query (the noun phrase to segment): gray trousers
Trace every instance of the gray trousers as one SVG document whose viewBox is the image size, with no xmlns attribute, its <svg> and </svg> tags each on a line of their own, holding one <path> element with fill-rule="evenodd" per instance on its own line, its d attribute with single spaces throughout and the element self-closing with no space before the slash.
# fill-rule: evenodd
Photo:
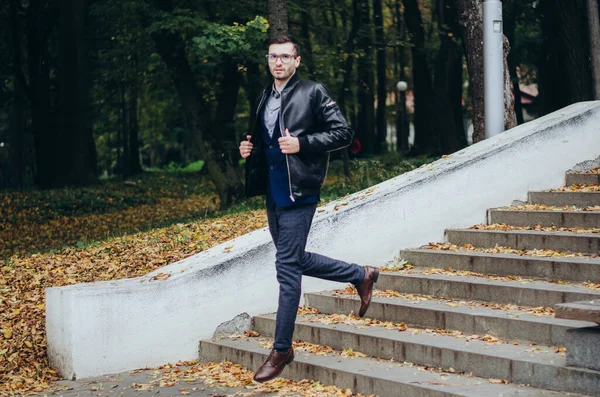
<svg viewBox="0 0 600 397">
<path fill-rule="evenodd" d="M 291 347 L 295 321 L 301 295 L 301 280 L 303 275 L 334 281 L 351 283 L 357 286 L 363 281 L 365 273 L 363 267 L 305 251 L 308 235 L 317 204 L 316 203 L 287 207 L 267 206 L 267 212 L 269 228 L 276 248 L 276 267 L 277 277 L 280 287 L 274 344 L 274 348 L 281 352 L 286 352 Z"/>
</svg>

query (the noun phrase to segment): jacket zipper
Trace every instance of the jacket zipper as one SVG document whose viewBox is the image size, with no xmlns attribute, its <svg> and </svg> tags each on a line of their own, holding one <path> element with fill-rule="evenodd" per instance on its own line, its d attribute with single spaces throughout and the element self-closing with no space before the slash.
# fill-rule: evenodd
<svg viewBox="0 0 600 397">
<path fill-rule="evenodd" d="M 281 94 L 281 104 L 280 108 L 279 117 L 280 133 L 282 137 L 285 136 L 284 128 L 283 123 L 283 108 L 284 110 L 283 91 Z M 292 189 L 291 178 L 289 162 L 288 154 L 286 154 L 286 162 L 288 173 L 288 179 L 290 196 L 289 196 L 292 202 L 295 202 L 295 199 L 293 195 Z"/>
</svg>

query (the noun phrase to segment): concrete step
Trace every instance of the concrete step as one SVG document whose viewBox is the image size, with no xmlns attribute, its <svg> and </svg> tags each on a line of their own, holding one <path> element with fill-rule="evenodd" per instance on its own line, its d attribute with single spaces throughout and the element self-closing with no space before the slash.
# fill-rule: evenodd
<svg viewBox="0 0 600 397">
<path fill-rule="evenodd" d="M 588 321 L 600 325 L 600 300 L 593 301 L 581 301 L 577 302 L 560 304 L 556 306 L 556 316 L 560 318 Z"/>
<path fill-rule="evenodd" d="M 550 346 L 564 346 L 567 330 L 576 327 L 587 327 L 595 325 L 589 322 L 560 319 L 547 315 L 535 315 L 523 310 L 514 309 L 508 310 L 499 310 L 494 307 L 486 307 L 484 303 L 472 305 L 458 301 L 445 301 L 431 296 L 418 298 L 400 297 L 374 297 L 367 313 L 368 318 L 397 323 L 403 322 L 409 325 L 425 328 L 453 330 L 469 335 L 491 335 L 508 340 L 527 341 Z M 360 303 L 356 295 L 339 295 L 330 291 L 305 294 L 305 304 L 321 313 L 331 314 L 336 313 L 357 313 Z"/>
<path fill-rule="evenodd" d="M 297 351 L 293 362 L 283 371 L 282 376 L 294 380 L 309 379 L 326 384 L 334 384 L 339 387 L 350 389 L 355 393 L 385 397 L 440 397 L 463 396 L 475 397 L 490 396 L 564 396 L 564 393 L 550 391 L 512 384 L 495 384 L 486 379 L 453 374 L 442 376 L 439 372 L 424 370 L 414 365 L 363 357 L 349 358 L 338 355 L 320 355 Z M 259 338 L 247 338 L 245 339 L 224 339 L 217 341 L 201 341 L 199 348 L 200 358 L 212 361 L 228 360 L 256 370 L 268 356 L 268 349 L 261 347 Z"/>
<path fill-rule="evenodd" d="M 590 233 L 557 232 L 527 231 L 514 230 L 510 231 L 465 229 L 447 229 L 446 234 L 448 242 L 461 246 L 465 244 L 469 244 L 479 248 L 492 248 L 497 245 L 514 248 L 519 250 L 540 249 L 547 249 L 585 253 L 596 254 L 600 253 L 600 234 Z"/>
<path fill-rule="evenodd" d="M 568 205 L 580 207 L 595 206 L 600 205 L 600 192 L 528 192 L 528 201 L 533 204 L 540 204 L 552 206 L 561 206 Z"/>
<path fill-rule="evenodd" d="M 504 276 L 511 275 L 523 277 L 544 278 L 552 280 L 579 281 L 589 281 L 596 282 L 600 281 L 600 258 L 576 257 L 545 257 L 525 256 L 514 254 L 496 254 L 468 251 L 447 251 L 427 249 L 410 249 L 400 251 L 401 258 L 407 261 L 413 266 L 420 267 L 451 268 L 457 270 L 464 270 L 478 273 L 499 275 Z"/>
<path fill-rule="evenodd" d="M 403 332 L 378 326 L 358 326 L 341 323 L 327 324 L 312 321 L 327 317 L 322 315 L 300 316 L 295 325 L 294 338 L 318 345 L 325 345 L 337 350 L 349 349 L 382 359 L 445 368 L 452 368 L 457 371 L 471 373 L 475 376 L 486 378 L 503 379 L 516 384 L 526 384 L 540 388 L 566 392 L 574 392 L 600 395 L 600 372 L 565 367 L 564 353 L 557 353 L 553 347 L 539 346 L 532 347 L 528 344 L 492 343 L 446 335 L 426 333 L 422 330 L 408 330 Z M 254 317 L 254 330 L 264 336 L 273 337 L 275 330 L 275 315 Z"/>
<path fill-rule="evenodd" d="M 600 174 L 581 174 L 567 173 L 565 177 L 565 185 L 567 186 L 583 184 L 589 185 L 593 184 L 600 185 Z"/>
<path fill-rule="evenodd" d="M 383 290 L 387 289 L 403 293 L 418 294 L 457 299 L 472 300 L 533 307 L 551 307 L 556 304 L 585 300 L 591 300 L 600 298 L 600 291 L 577 284 L 557 284 L 545 281 L 505 280 L 497 280 L 475 276 L 465 276 L 445 274 L 425 274 L 422 269 L 416 268 L 406 272 L 382 272 L 376 285 L 377 289 Z"/>
<path fill-rule="evenodd" d="M 506 224 L 516 226 L 534 226 L 538 225 L 545 226 L 551 226 L 571 228 L 577 227 L 584 228 L 600 228 L 600 212 L 582 211 L 516 211 L 497 209 L 490 209 L 488 212 L 488 224 Z"/>
</svg>

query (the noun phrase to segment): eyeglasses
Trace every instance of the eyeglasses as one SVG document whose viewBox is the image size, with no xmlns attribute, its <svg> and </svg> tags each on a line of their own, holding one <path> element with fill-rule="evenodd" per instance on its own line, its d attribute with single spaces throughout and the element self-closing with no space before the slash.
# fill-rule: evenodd
<svg viewBox="0 0 600 397">
<path fill-rule="evenodd" d="M 267 54 L 266 57 L 269 63 L 275 63 L 278 57 L 280 59 L 282 63 L 288 63 L 293 59 L 297 58 L 298 57 L 293 55 L 287 54 L 283 54 L 279 55 L 273 54 Z"/>
</svg>

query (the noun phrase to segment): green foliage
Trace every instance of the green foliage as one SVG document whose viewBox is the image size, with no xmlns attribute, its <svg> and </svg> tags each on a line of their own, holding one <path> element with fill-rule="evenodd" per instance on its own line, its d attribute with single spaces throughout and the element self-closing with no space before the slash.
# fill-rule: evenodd
<svg viewBox="0 0 600 397">
<path fill-rule="evenodd" d="M 198 11 L 189 9 L 177 9 L 172 12 L 158 11 L 152 11 L 153 22 L 148 29 L 148 33 L 152 34 L 161 31 L 165 31 L 173 34 L 178 33 L 182 33 L 186 34 L 192 32 L 196 32 L 204 29 L 209 24 L 206 20 L 205 15 Z"/>
<path fill-rule="evenodd" d="M 394 152 L 391 152 L 381 156 L 369 159 L 354 159 L 350 161 L 350 165 L 352 180 L 348 182 L 344 177 L 343 168 L 343 162 L 340 160 L 331 161 L 327 179 L 323 187 L 321 197 L 322 201 L 330 201 L 367 188 L 373 185 L 392 178 L 436 160 L 436 158 L 425 157 L 405 158 Z"/>
<path fill-rule="evenodd" d="M 268 25 L 267 19 L 261 16 L 257 16 L 252 20 L 248 21 L 245 25 L 235 22 L 231 25 L 227 25 L 214 23 L 209 23 L 205 25 L 201 36 L 194 37 L 192 41 L 194 44 L 193 50 L 199 58 L 230 58 L 235 61 L 243 63 L 249 60 L 262 61 L 262 54 L 264 51 L 264 44 L 266 41 Z"/>
<path fill-rule="evenodd" d="M 184 173 L 195 173 L 200 172 L 204 164 L 204 160 L 199 160 L 188 164 L 184 166 L 184 165 L 174 162 L 170 162 L 167 166 L 160 168 L 156 167 L 147 169 L 146 172 L 161 173 L 167 172 Z"/>
</svg>

